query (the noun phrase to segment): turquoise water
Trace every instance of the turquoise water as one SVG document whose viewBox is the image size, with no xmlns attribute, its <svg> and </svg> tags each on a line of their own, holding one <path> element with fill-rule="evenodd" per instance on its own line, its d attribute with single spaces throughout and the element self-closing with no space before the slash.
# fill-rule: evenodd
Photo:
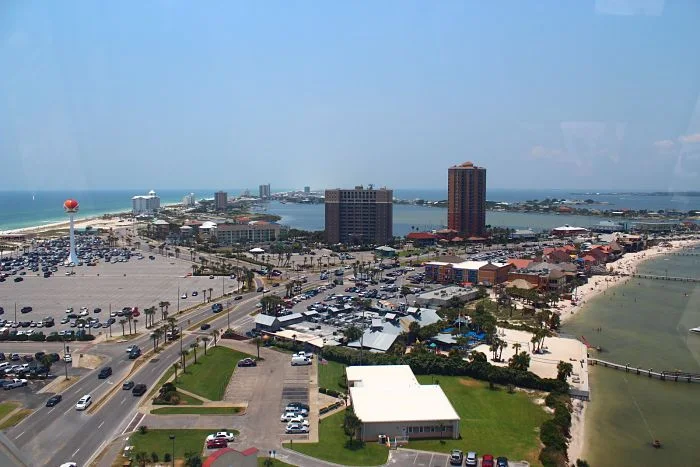
<svg viewBox="0 0 700 467">
<path fill-rule="evenodd" d="M 700 384 L 665 382 L 594 366 L 591 370 L 592 401 L 587 412 L 585 457 L 594 465 L 649 465 L 660 464 L 700 465 L 700 452 L 697 448 L 700 407 Z M 700 325 L 700 287 L 696 284 L 679 282 L 629 279 L 626 283 L 608 290 L 588 303 L 585 308 L 563 327 L 563 332 L 578 336 L 584 335 L 592 345 L 602 347 L 600 358 L 619 363 L 661 370 L 680 370 L 700 374 L 700 335 L 688 333 L 688 329 Z M 652 274 L 700 277 L 700 256 L 664 256 L 640 264 L 639 271 Z M 659 450 L 649 447 L 652 439 L 661 439 L 664 448 Z M 593 331 L 600 326 L 602 332 Z M 618 462 L 611 462 L 612 455 Z"/>
</svg>

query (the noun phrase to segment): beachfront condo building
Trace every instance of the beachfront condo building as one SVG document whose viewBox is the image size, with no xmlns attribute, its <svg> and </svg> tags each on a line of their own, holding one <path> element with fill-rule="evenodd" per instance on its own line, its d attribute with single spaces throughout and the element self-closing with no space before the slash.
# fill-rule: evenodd
<svg viewBox="0 0 700 467">
<path fill-rule="evenodd" d="M 132 213 L 136 215 L 143 214 L 152 214 L 160 209 L 160 198 L 157 196 L 155 191 L 151 190 L 147 195 L 139 195 L 132 197 Z"/>
<path fill-rule="evenodd" d="M 259 185 L 259 198 L 263 199 L 267 199 L 270 198 L 270 184 L 262 184 L 264 185 Z"/>
<path fill-rule="evenodd" d="M 228 202 L 228 197 L 227 192 L 221 191 L 219 191 L 215 193 L 215 208 L 217 211 L 222 210 L 226 210 Z"/>
<path fill-rule="evenodd" d="M 350 244 L 364 244 L 371 243 L 384 245 L 393 237 L 393 191 L 385 188 L 375 189 L 371 186 L 366 189 L 362 186 L 357 186 L 353 189 L 331 189 L 325 191 L 325 229 L 327 242 L 331 244 L 343 243 Z"/>
<path fill-rule="evenodd" d="M 485 230 L 486 214 L 486 168 L 478 167 L 471 162 L 466 162 L 460 165 L 453 166 L 448 169 L 448 228 L 456 231 L 465 238 L 474 237 L 483 237 L 487 234 Z"/>
</svg>

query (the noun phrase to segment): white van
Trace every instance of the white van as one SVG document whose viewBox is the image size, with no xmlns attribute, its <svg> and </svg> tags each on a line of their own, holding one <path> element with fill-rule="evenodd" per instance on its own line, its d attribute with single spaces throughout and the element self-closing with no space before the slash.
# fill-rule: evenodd
<svg viewBox="0 0 700 467">
<path fill-rule="evenodd" d="M 291 361 L 291 365 L 294 366 L 311 365 L 312 361 L 306 357 L 298 355 L 294 355 Z"/>
</svg>

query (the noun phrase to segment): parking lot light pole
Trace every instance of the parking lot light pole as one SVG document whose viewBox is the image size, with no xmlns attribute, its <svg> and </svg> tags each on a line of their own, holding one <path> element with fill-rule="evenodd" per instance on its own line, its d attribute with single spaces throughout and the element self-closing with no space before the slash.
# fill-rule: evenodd
<svg viewBox="0 0 700 467">
<path fill-rule="evenodd" d="M 172 462 L 172 466 L 174 467 L 175 463 L 175 435 L 171 434 L 170 433 L 169 438 L 172 442 L 172 456 L 171 460 Z"/>
<path fill-rule="evenodd" d="M 67 367 L 67 362 L 65 357 L 66 357 L 67 352 L 65 340 L 65 335 L 64 333 L 63 337 L 64 357 L 65 380 L 69 380 L 68 372 Z"/>
</svg>

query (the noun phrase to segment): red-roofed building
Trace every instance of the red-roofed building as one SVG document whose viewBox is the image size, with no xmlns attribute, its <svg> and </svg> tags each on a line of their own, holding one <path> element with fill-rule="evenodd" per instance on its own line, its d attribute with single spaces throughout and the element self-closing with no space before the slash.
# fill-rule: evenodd
<svg viewBox="0 0 700 467">
<path fill-rule="evenodd" d="M 228 467 L 232 466 L 241 467 L 257 467 L 257 455 L 259 451 L 257 448 L 252 447 L 241 452 L 231 448 L 225 448 L 219 449 L 207 457 L 203 464 L 203 467 Z"/>
<path fill-rule="evenodd" d="M 546 261 L 552 263 L 558 263 L 571 262 L 572 259 L 569 253 L 563 249 L 556 249 L 545 255 Z"/>
<path fill-rule="evenodd" d="M 412 242 L 415 246 L 419 247 L 436 245 L 435 244 L 438 238 L 438 235 L 428 232 L 410 232 L 406 237 L 407 240 Z"/>
<path fill-rule="evenodd" d="M 533 261 L 529 259 L 516 259 L 510 258 L 507 262 L 512 265 L 513 265 L 513 270 L 523 269 L 528 267 Z"/>
</svg>

